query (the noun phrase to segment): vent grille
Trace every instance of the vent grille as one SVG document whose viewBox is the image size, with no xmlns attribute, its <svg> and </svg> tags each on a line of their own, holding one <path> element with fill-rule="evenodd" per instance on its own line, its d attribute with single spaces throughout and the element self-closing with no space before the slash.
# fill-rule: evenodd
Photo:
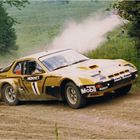
<svg viewBox="0 0 140 140">
<path fill-rule="evenodd" d="M 97 65 L 93 65 L 88 68 L 94 69 L 98 67 Z"/>
<path fill-rule="evenodd" d="M 122 71 L 118 73 L 113 74 L 108 76 L 110 78 L 114 78 L 112 77 L 118 76 L 125 73 L 129 72 L 129 70 L 124 70 L 126 71 Z"/>
</svg>

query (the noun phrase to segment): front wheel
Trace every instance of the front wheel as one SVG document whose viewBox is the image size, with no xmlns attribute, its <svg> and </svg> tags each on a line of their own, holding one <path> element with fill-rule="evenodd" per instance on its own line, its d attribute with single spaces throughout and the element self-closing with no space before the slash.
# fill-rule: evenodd
<svg viewBox="0 0 140 140">
<path fill-rule="evenodd" d="M 75 109 L 81 108 L 82 107 L 86 104 L 86 100 L 82 95 L 79 89 L 74 83 L 70 82 L 66 84 L 65 89 L 65 96 L 68 103 L 70 107 L 74 108 Z"/>
<path fill-rule="evenodd" d="M 11 85 L 7 84 L 5 86 L 4 84 L 3 91 L 3 96 L 5 103 L 12 106 L 17 105 L 19 101 L 18 102 L 17 94 L 16 94 L 14 89 Z"/>
<path fill-rule="evenodd" d="M 128 94 L 131 89 L 132 85 L 131 83 L 130 85 L 128 85 L 124 87 L 120 88 L 114 91 L 118 94 L 123 95 L 124 95 Z"/>
</svg>

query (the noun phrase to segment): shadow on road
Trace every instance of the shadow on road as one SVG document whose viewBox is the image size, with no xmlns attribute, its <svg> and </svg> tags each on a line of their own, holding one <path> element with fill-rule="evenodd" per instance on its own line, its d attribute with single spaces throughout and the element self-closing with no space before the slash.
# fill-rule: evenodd
<svg viewBox="0 0 140 140">
<path fill-rule="evenodd" d="M 87 106 L 92 106 L 100 104 L 102 105 L 105 104 L 115 101 L 121 100 L 122 99 L 127 98 L 130 96 L 128 95 L 122 95 L 116 94 L 118 95 L 114 94 L 107 94 L 107 95 L 100 97 L 96 97 L 88 99 L 87 98 L 87 102 L 86 106 L 89 107 Z M 44 101 L 40 100 L 42 101 L 22 101 L 21 100 L 20 105 L 29 105 L 27 106 L 34 105 L 43 105 L 52 106 L 57 107 L 55 106 L 60 107 L 58 106 L 63 107 L 61 106 L 65 107 L 68 107 L 67 103 L 64 101 L 52 100 L 46 101 L 42 100 Z M 130 92 L 129 94 L 131 94 Z"/>
</svg>

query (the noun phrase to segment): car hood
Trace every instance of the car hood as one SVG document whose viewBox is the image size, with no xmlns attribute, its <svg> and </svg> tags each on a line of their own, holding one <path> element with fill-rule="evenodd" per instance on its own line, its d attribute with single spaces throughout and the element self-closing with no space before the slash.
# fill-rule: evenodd
<svg viewBox="0 0 140 140">
<path fill-rule="evenodd" d="M 125 61 L 122 62 L 118 60 L 99 59 L 89 59 L 89 60 L 76 64 L 72 65 L 56 70 L 50 73 L 56 74 L 60 76 L 61 75 L 62 77 L 62 75 L 67 77 L 72 76 L 84 77 L 88 78 L 86 77 L 92 77 L 90 76 L 94 77 L 94 75 L 96 75 L 100 73 L 101 74 L 106 76 L 115 73 L 126 70 L 129 68 L 126 66 L 124 66 L 124 62 L 127 62 Z"/>
</svg>

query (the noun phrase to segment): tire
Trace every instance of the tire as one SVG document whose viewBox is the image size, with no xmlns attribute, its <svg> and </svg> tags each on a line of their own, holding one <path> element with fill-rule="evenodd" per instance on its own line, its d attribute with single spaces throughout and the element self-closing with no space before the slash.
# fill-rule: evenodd
<svg viewBox="0 0 140 140">
<path fill-rule="evenodd" d="M 65 89 L 65 97 L 67 101 L 67 102 L 71 108 L 76 109 L 80 108 L 84 106 L 85 106 L 86 102 L 86 100 L 82 95 L 79 89 L 74 83 L 70 82 L 66 84 Z"/>
<path fill-rule="evenodd" d="M 14 106 L 18 104 L 19 102 L 18 97 L 17 99 L 17 95 L 14 90 L 14 89 L 10 84 L 6 84 L 6 86 L 5 84 L 2 90 L 3 97 L 4 101 L 7 105 Z"/>
<path fill-rule="evenodd" d="M 131 89 L 132 85 L 131 83 L 130 85 L 128 85 L 124 87 L 120 88 L 114 91 L 116 92 L 116 93 L 120 95 L 124 95 L 128 94 Z"/>
</svg>

